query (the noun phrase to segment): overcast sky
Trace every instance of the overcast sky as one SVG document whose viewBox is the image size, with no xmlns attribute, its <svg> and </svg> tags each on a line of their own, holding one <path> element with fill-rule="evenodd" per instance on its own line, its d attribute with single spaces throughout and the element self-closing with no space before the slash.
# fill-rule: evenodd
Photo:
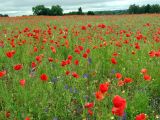
<svg viewBox="0 0 160 120">
<path fill-rule="evenodd" d="M 47 7 L 51 7 L 51 5 L 56 5 L 56 4 L 60 5 L 63 9 L 65 13 L 71 11 L 78 11 L 76 10 L 80 7 L 82 7 L 82 10 L 85 12 L 89 10 L 93 11 L 110 10 L 116 10 L 127 9 L 131 3 L 132 4 L 144 5 L 149 3 L 150 4 L 155 4 L 160 3 L 160 0 L 0 0 L 0 13 L 3 14 L 7 14 L 10 16 L 28 15 L 31 15 L 32 13 L 32 7 L 38 5 L 44 5 Z"/>
</svg>

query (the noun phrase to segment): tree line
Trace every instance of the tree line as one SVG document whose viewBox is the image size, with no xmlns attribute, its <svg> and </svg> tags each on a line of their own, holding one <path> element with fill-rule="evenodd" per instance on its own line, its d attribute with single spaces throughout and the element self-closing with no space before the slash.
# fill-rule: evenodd
<svg viewBox="0 0 160 120">
<path fill-rule="evenodd" d="M 159 4 L 155 4 L 151 5 L 149 4 L 141 6 L 133 4 L 134 5 L 130 5 L 128 11 L 129 14 L 137 14 L 150 13 L 160 13 L 160 5 Z"/>
<path fill-rule="evenodd" d="M 54 5 L 50 7 L 52 8 L 48 8 L 43 5 L 38 5 L 34 7 L 32 7 L 33 15 L 35 15 L 39 16 L 40 15 L 53 16 L 70 15 L 111 15 L 116 14 L 114 15 L 119 14 L 136 14 L 153 13 L 160 13 L 160 6 L 159 4 L 155 4 L 151 5 L 149 4 L 140 6 L 135 4 L 131 5 L 130 5 L 128 9 L 124 10 L 120 10 L 104 11 L 93 11 L 83 12 L 81 7 L 79 7 L 77 11 L 73 11 L 68 13 L 63 13 L 63 10 L 60 5 Z M 0 17 L 8 17 L 8 16 L 6 13 L 5 15 L 1 14 L 0 13 Z"/>
<path fill-rule="evenodd" d="M 50 16 L 63 15 L 63 9 L 58 5 L 54 5 L 50 8 L 47 8 L 43 5 L 38 5 L 34 7 L 32 7 L 33 15 L 45 15 Z"/>
<path fill-rule="evenodd" d="M 0 14 L 0 17 L 8 17 L 8 15 L 6 14 L 2 15 L 4 14 Z"/>
<path fill-rule="evenodd" d="M 32 8 L 33 14 L 34 15 L 43 15 L 54 16 L 69 15 L 84 15 L 85 13 L 84 14 L 81 7 L 78 8 L 78 11 L 73 11 L 68 13 L 64 13 L 63 15 L 63 8 L 62 10 L 61 6 L 57 5 L 50 7 L 52 8 L 47 8 L 43 5 L 38 5 Z M 90 11 L 89 10 L 87 14 L 90 15 L 94 15 L 94 12 Z"/>
<path fill-rule="evenodd" d="M 81 7 L 77 9 L 79 10 L 78 11 L 68 12 L 70 13 L 65 13 L 63 14 L 63 8 L 62 10 L 61 6 L 57 5 L 51 7 L 51 9 L 49 8 L 47 8 L 43 5 L 38 5 L 32 8 L 33 14 L 36 15 L 50 15 L 48 16 L 56 15 L 86 15 L 84 14 L 89 15 L 100 15 L 117 14 L 136 14 L 153 13 L 160 13 L 160 6 L 159 4 L 155 4 L 151 5 L 149 4 L 140 6 L 135 4 L 132 5 L 131 4 L 127 10 L 121 10 L 105 11 L 89 11 L 85 13 L 83 12 Z"/>
</svg>

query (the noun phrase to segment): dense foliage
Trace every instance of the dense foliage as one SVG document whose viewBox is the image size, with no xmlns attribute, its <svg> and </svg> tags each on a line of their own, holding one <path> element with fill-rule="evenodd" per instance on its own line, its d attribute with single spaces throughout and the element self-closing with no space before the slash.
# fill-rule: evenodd
<svg viewBox="0 0 160 120">
<path fill-rule="evenodd" d="M 137 14 L 150 13 L 160 13 L 160 5 L 159 4 L 155 4 L 151 5 L 149 4 L 141 6 L 133 4 L 132 6 L 131 4 L 128 10 L 128 13 L 131 14 Z"/>
<path fill-rule="evenodd" d="M 54 5 L 50 8 L 52 9 L 47 8 L 43 5 L 38 5 L 32 8 L 32 10 L 34 15 L 43 15 L 52 16 L 63 15 L 63 9 L 58 5 Z"/>
<path fill-rule="evenodd" d="M 0 17 L 8 17 L 8 15 L 6 14 L 2 15 L 4 14 L 0 14 Z"/>
<path fill-rule="evenodd" d="M 88 15 L 94 15 L 96 14 L 92 11 L 88 11 L 87 14 Z"/>
</svg>

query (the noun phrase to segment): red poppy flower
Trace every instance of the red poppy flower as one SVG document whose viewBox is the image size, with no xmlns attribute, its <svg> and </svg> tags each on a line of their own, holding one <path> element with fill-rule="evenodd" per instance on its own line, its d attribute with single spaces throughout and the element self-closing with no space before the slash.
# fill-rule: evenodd
<svg viewBox="0 0 160 120">
<path fill-rule="evenodd" d="M 30 120 L 30 118 L 28 117 L 26 117 L 25 120 Z"/>
<path fill-rule="evenodd" d="M 86 26 L 90 27 L 93 25 L 89 24 Z"/>
<path fill-rule="evenodd" d="M 92 102 L 88 103 L 87 103 L 84 105 L 86 106 L 84 107 L 89 109 L 93 107 L 94 105 L 94 103 Z"/>
<path fill-rule="evenodd" d="M 81 28 L 82 30 L 86 30 L 86 26 L 82 26 Z"/>
<path fill-rule="evenodd" d="M 89 57 L 88 56 L 87 53 L 84 53 L 83 56 L 85 58 Z"/>
<path fill-rule="evenodd" d="M 90 53 L 90 49 L 87 49 L 86 52 L 88 55 Z"/>
<path fill-rule="evenodd" d="M 37 52 L 38 50 L 38 48 L 36 47 L 34 47 L 34 52 Z"/>
<path fill-rule="evenodd" d="M 68 55 L 68 59 L 71 60 L 72 60 L 73 57 L 70 55 Z"/>
<path fill-rule="evenodd" d="M 40 56 L 36 56 L 36 59 L 39 63 L 41 61 L 42 57 Z"/>
<path fill-rule="evenodd" d="M 144 35 L 140 34 L 136 36 L 137 40 L 140 40 L 144 37 L 142 36 Z"/>
<path fill-rule="evenodd" d="M 66 64 L 70 64 L 71 62 L 72 61 L 68 59 L 64 62 L 66 62 Z"/>
<path fill-rule="evenodd" d="M 147 74 L 145 76 L 144 74 L 144 78 L 146 81 L 150 81 L 151 80 L 151 76 Z"/>
<path fill-rule="evenodd" d="M 75 53 L 80 54 L 80 50 L 77 48 L 75 48 L 74 51 Z"/>
<path fill-rule="evenodd" d="M 75 65 L 79 65 L 79 61 L 77 60 L 75 60 L 74 63 Z"/>
<path fill-rule="evenodd" d="M 127 32 L 126 37 L 130 37 L 132 35 L 128 33 Z"/>
<path fill-rule="evenodd" d="M 10 51 L 6 53 L 6 55 L 8 58 L 12 58 L 14 54 L 13 55 L 13 51 Z"/>
<path fill-rule="evenodd" d="M 11 114 L 8 110 L 7 112 L 5 112 L 6 119 L 7 118 L 9 118 Z"/>
<path fill-rule="evenodd" d="M 147 73 L 147 69 L 143 68 L 141 71 L 142 75 L 143 74 Z"/>
<path fill-rule="evenodd" d="M 23 79 L 19 81 L 21 86 L 25 86 L 26 81 Z"/>
<path fill-rule="evenodd" d="M 24 67 L 20 64 L 18 64 L 13 67 L 15 71 L 16 69 L 17 71 L 22 69 Z"/>
<path fill-rule="evenodd" d="M 122 105 L 125 109 L 126 104 L 126 100 L 119 96 L 120 95 L 115 95 L 112 101 L 115 107 L 122 107 Z"/>
<path fill-rule="evenodd" d="M 56 26 L 52 27 L 55 29 L 58 27 Z"/>
<path fill-rule="evenodd" d="M 121 79 L 122 77 L 123 76 L 119 73 L 116 73 L 116 77 L 117 79 Z"/>
<path fill-rule="evenodd" d="M 125 78 L 124 81 L 125 83 L 129 83 L 133 82 L 132 78 Z"/>
<path fill-rule="evenodd" d="M 11 51 L 13 55 L 17 52 L 14 50 Z"/>
<path fill-rule="evenodd" d="M 81 51 L 84 49 L 83 46 L 78 46 L 78 47 L 80 50 Z"/>
<path fill-rule="evenodd" d="M 119 80 L 121 81 L 118 81 L 118 86 L 123 86 L 124 85 L 124 81 L 123 80 Z"/>
<path fill-rule="evenodd" d="M 113 64 L 117 64 L 117 62 L 115 58 L 111 58 L 112 65 Z"/>
<path fill-rule="evenodd" d="M 146 120 L 146 116 L 147 117 L 144 113 L 142 113 L 138 115 L 137 114 L 135 120 Z"/>
<path fill-rule="evenodd" d="M 88 113 L 91 117 L 93 115 L 93 111 L 90 109 L 88 109 Z"/>
<path fill-rule="evenodd" d="M 53 62 L 53 58 L 49 57 L 48 60 L 49 62 Z"/>
<path fill-rule="evenodd" d="M 73 77 L 78 78 L 79 78 L 79 75 L 75 72 L 73 72 L 72 75 Z"/>
<path fill-rule="evenodd" d="M 126 100 L 123 98 L 117 95 L 115 96 L 114 97 L 112 101 L 114 105 L 114 107 L 112 109 L 112 113 L 118 116 L 123 116 L 125 108 L 126 108 Z"/>
<path fill-rule="evenodd" d="M 4 42 L 2 41 L 0 41 L 0 47 L 4 47 Z"/>
<path fill-rule="evenodd" d="M 124 109 L 122 109 L 119 107 L 113 107 L 112 110 L 112 114 L 119 116 L 123 116 L 124 112 Z"/>
<path fill-rule="evenodd" d="M 153 50 L 149 52 L 149 56 L 152 57 L 156 56 L 155 55 L 155 50 L 154 52 Z"/>
<path fill-rule="evenodd" d="M 102 93 L 104 93 L 108 91 L 109 83 L 107 81 L 106 83 L 100 84 L 99 89 Z"/>
<path fill-rule="evenodd" d="M 67 64 L 65 60 L 64 59 L 61 63 L 61 67 L 62 65 L 63 67 L 67 65 L 65 64 Z"/>
<path fill-rule="evenodd" d="M 56 53 L 56 50 L 54 46 L 51 46 L 50 48 L 53 53 Z"/>
<path fill-rule="evenodd" d="M 137 43 L 135 43 L 135 48 L 139 50 L 140 49 L 140 45 Z"/>
<path fill-rule="evenodd" d="M 116 56 L 118 56 L 118 54 L 119 53 L 115 52 L 111 55 Z M 115 58 L 114 57 L 114 59 L 115 59 Z"/>
<path fill-rule="evenodd" d="M 156 52 L 155 55 L 156 57 L 160 57 L 160 50 Z"/>
<path fill-rule="evenodd" d="M 105 24 L 99 24 L 98 27 L 103 28 L 107 27 L 106 26 Z"/>
<path fill-rule="evenodd" d="M 4 71 L 0 71 L 0 78 L 4 76 L 6 73 L 5 69 Z"/>
<path fill-rule="evenodd" d="M 70 73 L 70 71 L 66 71 L 66 75 L 69 75 Z"/>
<path fill-rule="evenodd" d="M 32 68 L 36 67 L 36 63 L 34 62 L 32 62 L 31 65 Z"/>
<path fill-rule="evenodd" d="M 45 74 L 41 74 L 40 79 L 43 81 L 47 81 L 48 80 L 48 76 Z"/>
<path fill-rule="evenodd" d="M 104 99 L 104 96 L 102 92 L 100 91 L 98 91 L 95 93 L 96 99 L 100 101 L 100 100 Z"/>
</svg>

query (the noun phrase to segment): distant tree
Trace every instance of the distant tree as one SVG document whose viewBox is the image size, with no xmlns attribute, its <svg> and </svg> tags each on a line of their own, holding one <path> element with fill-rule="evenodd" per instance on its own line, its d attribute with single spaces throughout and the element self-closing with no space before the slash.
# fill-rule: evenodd
<svg viewBox="0 0 160 120">
<path fill-rule="evenodd" d="M 150 9 L 150 13 L 160 13 L 160 5 L 156 4 L 155 4 L 153 5 L 152 5 Z"/>
<path fill-rule="evenodd" d="M 137 13 L 141 14 L 145 13 L 145 7 L 147 6 L 144 5 L 140 7 L 139 8 L 139 12 Z"/>
<path fill-rule="evenodd" d="M 3 17 L 10 17 L 6 14 L 4 14 Z"/>
<path fill-rule="evenodd" d="M 130 14 L 135 14 L 139 13 L 139 6 L 134 4 L 132 5 L 130 5 L 128 11 Z"/>
<path fill-rule="evenodd" d="M 56 6 L 52 6 L 51 9 L 51 15 L 63 15 L 63 9 L 58 5 L 54 5 Z"/>
<path fill-rule="evenodd" d="M 147 4 L 145 7 L 145 13 L 150 13 L 151 7 L 151 5 Z"/>
<path fill-rule="evenodd" d="M 87 14 L 88 15 L 94 15 L 96 14 L 92 11 L 88 11 Z"/>
<path fill-rule="evenodd" d="M 130 5 L 128 11 L 128 13 L 132 14 L 136 14 L 147 13 L 160 13 L 160 5 L 157 4 L 151 5 L 150 4 L 144 5 L 140 7 L 138 5 L 132 4 L 134 5 Z"/>
<path fill-rule="evenodd" d="M 4 14 L 0 14 L 0 17 L 10 17 L 6 14 L 2 15 Z"/>
<path fill-rule="evenodd" d="M 32 8 L 32 10 L 34 15 L 47 15 L 47 10 L 44 5 L 38 5 Z"/>
<path fill-rule="evenodd" d="M 50 15 L 48 16 L 55 15 L 63 15 L 63 9 L 58 5 L 54 5 L 50 8 L 52 9 L 47 8 L 43 5 L 38 5 L 32 8 L 32 10 L 34 15 Z"/>
<path fill-rule="evenodd" d="M 83 14 L 81 6 L 79 9 L 78 7 L 78 14 L 81 15 Z"/>
</svg>

